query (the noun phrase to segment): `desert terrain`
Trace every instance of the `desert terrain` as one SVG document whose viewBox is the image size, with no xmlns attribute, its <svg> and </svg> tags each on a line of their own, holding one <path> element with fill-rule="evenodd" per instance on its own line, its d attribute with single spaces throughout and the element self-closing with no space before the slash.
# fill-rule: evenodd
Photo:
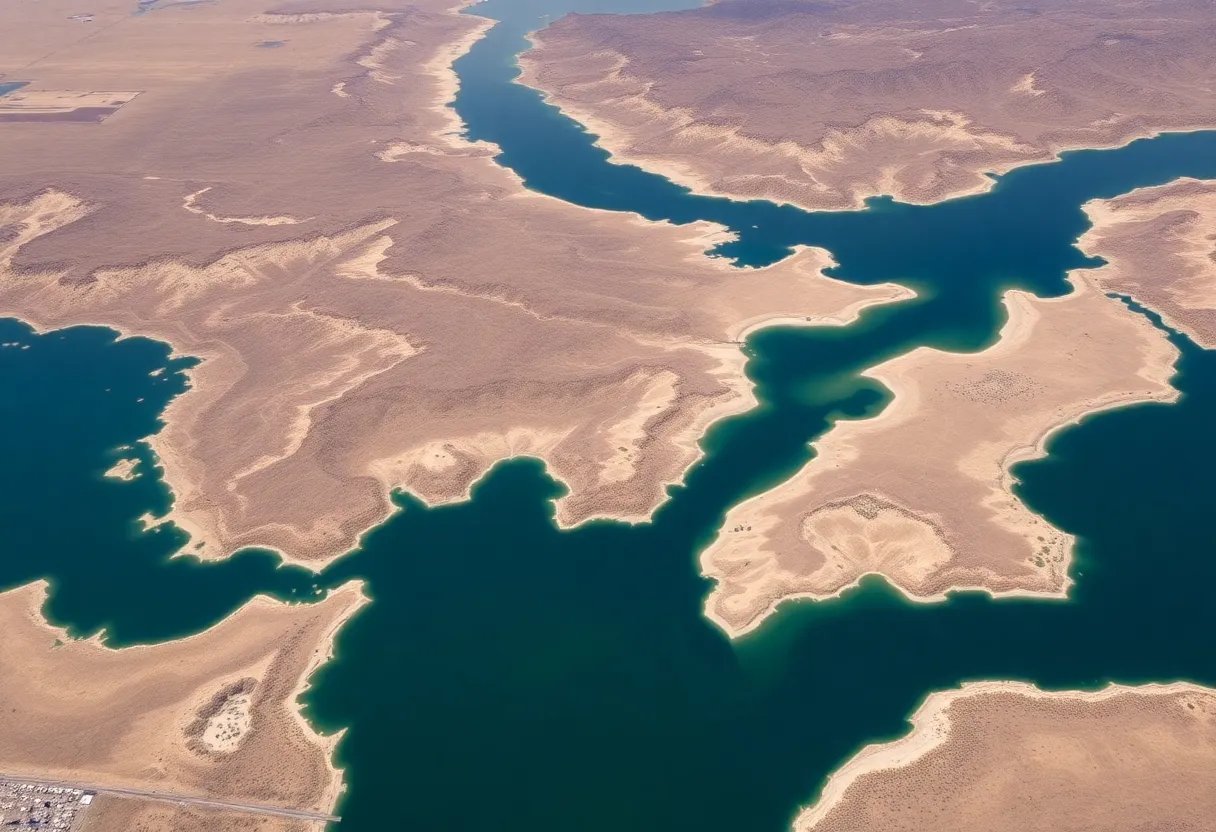
<svg viewBox="0 0 1216 832">
<path fill-rule="evenodd" d="M 809 248 L 766 270 L 733 270 L 703 254 L 723 230 L 704 223 L 679 227 L 570 206 L 529 192 L 481 146 L 463 142 L 446 103 L 455 88 L 450 63 L 486 26 L 451 0 L 148 2 L 101 0 L 83 21 L 70 0 L 15 0 L 0 34 L 0 84 L 23 82 L 0 106 L 0 312 L 48 329 L 89 322 L 163 340 L 200 360 L 153 443 L 193 553 L 216 558 L 255 544 L 319 569 L 391 511 L 390 491 L 404 488 L 433 504 L 460 499 L 497 459 L 538 455 L 570 489 L 557 505 L 563 526 L 596 517 L 647 518 L 700 452 L 696 442 L 710 423 L 754 404 L 738 340 L 768 322 L 846 324 L 868 305 L 908 298 L 899 286 L 856 287 L 824 277 L 828 253 Z M 936 22 L 914 21 L 898 2 L 773 5 L 726 1 L 696 12 L 628 18 L 570 17 L 543 34 L 526 76 L 602 136 L 610 150 L 706 191 L 780 199 L 814 208 L 853 207 L 876 192 L 924 202 L 988 186 L 983 173 L 1049 157 L 1062 147 L 1110 145 L 1163 128 L 1209 125 L 1216 116 L 1210 85 L 1216 29 L 1207 4 L 1169 1 L 1107 18 L 1096 0 L 1025 11 L 943 0 Z M 1209 186 L 1185 181 L 1088 207 L 1096 225 L 1083 245 L 1112 264 L 1074 279 L 1074 294 L 1050 301 L 1010 292 L 1001 340 L 976 356 L 921 349 L 869 371 L 895 395 L 880 418 L 840 424 L 817 445 L 818 457 L 789 482 L 732 510 L 702 565 L 719 582 L 706 613 L 733 636 L 755 627 L 783 597 L 828 595 L 876 571 L 916 598 L 935 598 L 954 585 L 1059 596 L 1066 588 L 1070 539 L 1024 508 L 1010 493 L 1009 465 L 1040 453 L 1047 434 L 1095 409 L 1177 395 L 1167 384 L 1176 353 L 1159 331 L 1102 292 L 1128 291 L 1191 332 L 1206 326 Z M 354 584 L 311 607 L 255 600 L 205 634 L 161 645 L 112 651 L 95 642 L 72 642 L 40 620 L 44 584 L 0 594 L 5 674 L 0 703 L 15 715 L 0 728 L 0 769 L 329 811 L 341 786 L 331 747 L 301 721 L 294 700 L 340 626 L 364 600 Z M 1047 818 L 1070 787 L 1096 799 L 1117 785 L 1129 818 L 1202 791 L 1210 745 L 1179 748 L 1184 735 L 1207 737 L 1216 708 L 1199 690 L 1055 697 L 999 686 L 929 703 L 940 742 L 903 767 L 861 772 L 874 758 L 863 754 L 836 779 L 834 803 L 798 822 L 815 830 L 903 809 L 900 776 L 965 828 L 975 810 L 1005 812 L 1014 791 L 983 792 L 1036 764 L 1045 784 L 1025 811 Z M 302 824 L 102 797 L 87 817 L 85 830 L 300 829 Z M 1158 286 L 1144 277 L 1153 238 L 1164 236 L 1177 279 Z M 969 780 L 940 776 L 940 760 L 970 755 Z M 1097 763 L 1053 777 L 1057 758 Z M 118 461 L 108 474 L 121 481 L 138 471 Z M 742 70 L 721 92 L 723 64 Z M 1113 749 L 1112 725 L 1133 745 Z"/>
<path fill-rule="evenodd" d="M 931 695 L 914 717 L 912 734 L 891 744 L 869 746 L 831 779 L 819 804 L 804 810 L 795 823 L 796 832 L 854 832 L 861 829 L 948 832 L 971 830 L 1052 830 L 1062 832 L 1103 829 L 1157 829 L 1187 832 L 1209 829 L 1216 809 L 1216 692 L 1186 684 L 1133 688 L 1112 686 L 1095 693 L 1047 693 L 1022 683 L 971 683 L 961 689 Z"/>
<path fill-rule="evenodd" d="M 0 620 L 5 637 L 0 645 L 0 666 L 21 670 L 5 674 L 0 690 L 0 705 L 7 717 L 0 728 L 0 768 L 6 775 L 64 779 L 105 786 L 158 791 L 325 812 L 330 811 L 342 784 L 329 759 L 335 739 L 317 736 L 300 717 L 295 701 L 313 670 L 328 657 L 333 634 L 365 601 L 359 584 L 349 584 L 315 605 L 287 605 L 258 597 L 207 632 L 178 641 L 113 650 L 95 640 L 77 641 L 45 623 L 40 613 L 48 586 L 39 582 L 0 594 Z M 249 698 L 241 724 L 241 737 L 222 743 L 206 743 L 207 725 L 216 714 L 217 693 L 227 702 L 235 685 Z"/>
<path fill-rule="evenodd" d="M 25 96 L 43 89 L 126 89 L 141 93 L 100 124 L 0 124 L 7 152 L 0 164 L 0 311 L 48 329 L 88 321 L 163 340 L 203 361 L 191 374 L 191 390 L 171 404 L 154 445 L 176 498 L 173 519 L 191 532 L 198 555 L 219 558 L 244 545 L 267 546 L 316 566 L 340 554 L 390 511 L 389 490 L 402 487 L 433 503 L 460 498 L 493 461 L 519 454 L 539 454 L 571 490 L 558 506 L 562 524 L 599 516 L 644 519 L 699 453 L 696 442 L 709 422 L 753 402 L 734 333 L 761 320 L 792 317 L 844 323 L 865 305 L 908 296 L 895 286 L 855 287 L 822 277 L 823 252 L 808 249 L 770 269 L 740 272 L 702 254 L 722 230 L 705 224 L 677 227 L 573 207 L 530 192 L 489 158 L 490 149 L 460 141 L 447 101 L 455 86 L 449 62 L 485 29 L 485 21 L 456 13 L 451 2 L 269 5 L 263 0 L 164 6 L 131 17 L 123 4 L 97 6 L 93 23 L 63 26 L 72 2 L 24 3 L 0 42 L 4 78 L 26 80 Z M 39 31 L 33 43 L 18 43 L 26 29 Z"/>
<path fill-rule="evenodd" d="M 764 198 L 814 209 L 856 208 L 869 196 L 886 193 L 902 201 L 929 202 L 988 188 L 992 181 L 984 174 L 1050 158 L 1061 148 L 1115 146 L 1158 131 L 1216 126 L 1216 19 L 1207 0 L 1140 0 L 1115 4 L 1102 0 L 1044 0 L 1040 2 L 949 0 L 913 4 L 898 0 L 722 0 L 695 10 L 647 15 L 569 15 L 540 32 L 521 60 L 525 81 L 590 129 L 616 158 L 653 170 L 695 190 L 741 198 Z"/>
<path fill-rule="evenodd" d="M 1091 201 L 1084 207 L 1094 226 L 1077 242 L 1084 251 L 1105 258 L 1109 264 L 1094 274 L 1104 291 L 1130 296 L 1163 316 L 1164 320 L 1206 349 L 1216 348 L 1216 181 L 1181 179 L 1164 186 L 1141 189 L 1110 200 Z"/>
<path fill-rule="evenodd" d="M 880 573 L 911 597 L 931 599 L 954 587 L 982 588 L 995 594 L 1026 593 L 1061 595 L 1067 587 L 1072 539 L 1030 511 L 1011 493 L 1010 465 L 1041 454 L 1048 434 L 1092 411 L 1137 401 L 1170 400 L 1178 395 L 1168 384 L 1177 350 L 1147 320 L 1092 287 L 1088 273 L 1074 273 L 1072 294 L 1045 300 L 1013 290 L 1004 297 L 1008 318 L 995 345 L 977 354 L 956 354 L 922 347 L 864 372 L 891 390 L 892 402 L 875 418 L 839 423 L 815 444 L 817 456 L 784 484 L 730 510 L 715 542 L 702 555 L 702 571 L 719 582 L 707 601 L 707 614 L 733 636 L 755 627 L 783 598 L 832 596 L 867 573 Z"/>
<path fill-rule="evenodd" d="M 307 821 L 251 815 L 194 807 L 183 807 L 157 802 L 142 801 L 99 795 L 83 816 L 77 832 L 218 832 L 316 832 L 318 825 Z"/>
</svg>

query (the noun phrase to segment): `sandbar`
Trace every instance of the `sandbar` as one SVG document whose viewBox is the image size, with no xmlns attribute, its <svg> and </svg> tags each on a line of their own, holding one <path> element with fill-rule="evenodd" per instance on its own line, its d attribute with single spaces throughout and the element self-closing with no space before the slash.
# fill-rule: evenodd
<svg viewBox="0 0 1216 832">
<path fill-rule="evenodd" d="M 112 467 L 105 472 L 104 477 L 115 479 L 122 481 L 132 481 L 140 475 L 135 470 L 138 465 L 138 460 L 129 458 L 119 458 Z"/>
</svg>

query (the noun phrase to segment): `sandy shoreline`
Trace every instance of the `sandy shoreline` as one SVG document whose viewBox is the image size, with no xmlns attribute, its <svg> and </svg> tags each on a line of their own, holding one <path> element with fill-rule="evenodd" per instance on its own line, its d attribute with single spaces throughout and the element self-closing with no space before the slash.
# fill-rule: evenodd
<svg viewBox="0 0 1216 832">
<path fill-rule="evenodd" d="M 843 205 L 816 204 L 806 200 L 784 198 L 774 194 L 757 196 L 715 186 L 710 172 L 696 171 L 693 161 L 678 161 L 672 158 L 639 152 L 634 147 L 634 139 L 625 131 L 586 107 L 561 98 L 539 84 L 533 64 L 543 60 L 543 53 L 534 48 L 538 55 L 534 61 L 521 62 L 521 73 L 518 82 L 538 92 L 545 100 L 572 120 L 584 125 L 595 140 L 593 144 L 609 153 L 614 163 L 634 166 L 660 176 L 698 195 L 736 200 L 764 199 L 776 205 L 793 207 L 811 213 L 853 211 L 865 211 L 867 199 L 888 197 L 902 204 L 926 206 L 990 192 L 1004 175 L 1020 168 L 1059 162 L 1063 153 L 1087 150 L 1116 150 L 1140 140 L 1178 133 L 1201 132 L 1216 129 L 1216 122 L 1157 130 L 1145 130 L 1110 143 L 1078 142 L 1050 144 L 1041 155 L 1018 161 L 1013 161 L 982 172 L 984 176 L 972 186 L 951 189 L 931 198 L 918 198 L 898 189 L 853 190 L 850 201 Z M 799 148 L 808 153 L 812 148 Z"/>
<path fill-rule="evenodd" d="M 830 776 L 816 802 L 802 810 L 793 824 L 794 832 L 809 832 L 841 802 L 847 790 L 863 776 L 877 772 L 906 767 L 919 760 L 947 741 L 950 735 L 951 722 L 949 716 L 950 707 L 957 701 L 997 693 L 1014 694 L 1038 700 L 1069 700 L 1090 703 L 1101 702 L 1123 694 L 1134 694 L 1144 696 L 1163 696 L 1180 693 L 1212 694 L 1213 690 L 1189 683 L 1177 682 L 1165 684 L 1156 683 L 1134 686 L 1110 684 L 1098 691 L 1046 691 L 1028 683 L 1005 681 L 965 682 L 960 688 L 930 693 L 909 719 L 911 730 L 903 736 L 890 742 L 867 745 Z"/>
<path fill-rule="evenodd" d="M 1050 163 L 1072 150 L 1117 148 L 1159 134 L 1214 129 L 1216 122 L 1201 100 L 1177 101 L 1178 112 L 1160 107 L 1141 118 L 1099 118 L 1097 114 L 1128 112 L 1117 92 L 1102 89 L 1091 103 L 1065 71 L 1045 80 L 1034 70 L 1012 82 L 998 108 L 988 99 L 951 98 L 935 73 L 968 49 L 1004 49 L 963 31 L 983 28 L 984 14 L 976 14 L 977 25 L 946 29 L 931 59 L 896 57 L 879 44 L 888 39 L 866 27 L 884 25 L 843 11 L 826 15 L 820 26 L 841 29 L 822 41 L 826 55 L 817 59 L 794 47 L 801 38 L 824 35 L 791 13 L 786 28 L 738 22 L 734 28 L 690 8 L 644 24 L 641 17 L 607 21 L 591 16 L 528 35 L 532 47 L 520 55 L 520 83 L 540 92 L 547 102 L 587 128 L 617 163 L 638 166 L 701 194 L 736 199 L 764 199 L 810 211 L 858 210 L 871 197 L 889 196 L 903 203 L 922 205 L 988 192 L 999 176 L 1026 165 Z M 783 114 L 770 92 L 722 109 L 721 100 L 733 100 L 749 80 L 768 91 L 773 77 L 798 76 L 812 93 L 810 112 L 835 112 L 835 119 Z M 926 89 L 900 100 L 878 79 L 873 80 L 874 104 L 867 109 L 867 62 L 887 68 L 893 60 L 914 80 L 923 71 Z M 1069 39 L 994 11 L 993 28 L 1021 26 L 1045 62 L 1068 54 Z M 834 91 L 832 69 L 839 63 L 849 65 L 859 91 L 847 99 Z M 669 73 L 669 53 L 700 57 L 716 66 L 734 65 L 734 72 L 715 73 L 678 63 Z M 1031 59 L 1016 50 L 981 74 L 1004 79 L 1017 62 Z M 1050 112 L 1044 124 L 1031 129 L 1012 114 Z M 908 168 L 910 157 L 940 153 L 935 164 Z M 911 22 L 888 10 L 887 33 Z M 1060 101 L 1070 93 L 1086 105 L 1074 113 Z M 1075 34 L 1079 52 L 1090 21 Z M 772 129 L 745 131 L 768 120 Z M 919 174 L 934 175 L 940 181 L 924 182 Z M 915 26 L 902 35 L 916 40 Z M 1006 39 L 1017 44 L 1017 28 Z M 1128 21 L 1144 24 L 1133 12 Z"/>
<path fill-rule="evenodd" d="M 292 693 L 291 700 L 295 704 L 292 713 L 300 727 L 313 742 L 325 750 L 325 761 L 331 776 L 330 783 L 322 798 L 321 810 L 336 815 L 338 803 L 346 788 L 343 768 L 338 768 L 335 762 L 336 749 L 345 733 L 345 728 L 333 734 L 322 734 L 304 717 L 300 697 L 312 687 L 312 675 L 335 657 L 337 637 L 346 624 L 367 605 L 371 603 L 371 599 L 365 591 L 366 583 L 359 579 L 343 585 L 340 589 L 358 592 L 359 599 L 341 616 L 334 620 L 322 638 L 300 677 Z"/>
<path fill-rule="evenodd" d="M 1168 326 L 1185 334 L 1203 349 L 1216 348 L 1216 181 L 1183 177 L 1163 185 L 1136 189 L 1111 199 L 1094 199 L 1082 206 L 1092 225 L 1077 241 L 1077 247 L 1091 256 L 1101 256 L 1108 264 L 1095 273 L 1105 291 L 1128 296 L 1157 313 Z"/>
<path fill-rule="evenodd" d="M 14 603 L 24 607 L 23 617 L 29 629 L 9 630 L 12 638 L 44 644 L 53 640 L 58 650 L 32 653 L 25 672 L 31 679 L 9 680 L 0 692 L 5 703 L 21 703 L 31 727 L 11 725 L 5 771 L 33 776 L 71 777 L 124 788 L 149 787 L 256 799 L 314 811 L 332 811 L 341 792 L 341 772 L 332 764 L 333 749 L 340 736 L 322 736 L 302 717 L 298 700 L 316 669 L 333 655 L 335 634 L 368 602 L 361 581 L 345 584 L 314 605 L 282 603 L 263 595 L 255 596 L 217 623 L 198 633 L 153 644 L 112 648 L 103 643 L 104 632 L 79 641 L 45 619 L 42 611 L 51 588 L 46 580 L 38 580 L 1 594 L 5 615 Z M 194 706 L 227 680 L 241 676 L 255 682 L 251 730 L 232 749 L 211 756 L 209 765 L 200 769 L 185 726 L 194 716 Z M 74 679 L 95 689 L 75 697 L 47 692 L 38 680 L 49 673 L 70 687 Z M 281 757 L 284 744 L 291 748 L 291 724 L 316 751 L 316 760 Z M 74 737 L 84 729 L 101 744 L 97 759 L 82 758 Z M 278 772 L 264 782 L 260 757 L 272 752 Z M 38 730 L 43 741 L 36 747 L 17 741 L 27 730 Z M 207 668 L 190 659 L 201 651 L 214 659 Z M 305 643 L 296 643 L 323 621 L 326 627 Z M 157 754 L 158 767 L 141 767 L 140 759 Z M 125 748 L 124 756 L 109 757 L 104 748 Z M 327 773 L 319 779 L 310 767 L 320 763 Z M 260 772 L 244 787 L 246 770 Z"/>
<path fill-rule="evenodd" d="M 911 601 L 939 602 L 952 590 L 984 591 L 994 597 L 1066 597 L 1073 540 L 1013 497 L 1011 465 L 1044 456 L 1051 437 L 1091 414 L 1135 403 L 1174 400 L 1179 393 L 1169 384 L 1177 351 L 1149 322 L 1096 292 L 1077 272 L 1075 293 L 1047 301 L 1013 291 L 1004 298 L 1010 317 L 994 346 L 975 354 L 947 353 L 921 347 L 862 373 L 890 390 L 892 400 L 877 417 L 839 422 L 814 443 L 817 454 L 793 479 L 731 507 L 716 539 L 701 555 L 702 573 L 718 581 L 705 603 L 705 616 L 734 638 L 752 631 L 784 601 L 836 597 L 868 575 L 879 574 Z M 935 406 L 969 414 L 976 436 L 947 453 L 928 432 L 936 421 L 923 402 L 930 397 Z M 1083 377 L 1051 370 L 1053 354 L 1081 348 L 1076 359 L 1098 368 Z M 1094 344 L 1095 337 L 1125 352 L 1118 370 Z M 1005 418 L 1007 399 L 1033 411 Z M 930 475 L 937 498 L 927 498 L 919 481 Z M 1047 547 L 1037 568 L 1026 567 L 1037 546 Z M 1075 343 L 1069 327 L 1092 327 L 1085 339 Z M 987 559 L 975 560 L 974 550 L 989 552 Z"/>
</svg>

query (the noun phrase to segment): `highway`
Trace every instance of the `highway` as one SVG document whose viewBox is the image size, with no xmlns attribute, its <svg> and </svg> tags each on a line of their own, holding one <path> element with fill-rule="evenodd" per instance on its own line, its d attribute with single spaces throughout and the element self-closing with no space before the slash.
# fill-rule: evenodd
<svg viewBox="0 0 1216 832">
<path fill-rule="evenodd" d="M 334 815 L 254 803 L 247 803 L 197 796 L 177 794 L 168 792 L 109 786 L 73 781 L 32 777 L 24 775 L 0 773 L 0 780 L 9 782 L 77 789 L 98 794 L 171 803 L 187 806 L 196 806 L 250 814 L 264 815 L 327 823 L 337 822 L 341 819 Z"/>
</svg>

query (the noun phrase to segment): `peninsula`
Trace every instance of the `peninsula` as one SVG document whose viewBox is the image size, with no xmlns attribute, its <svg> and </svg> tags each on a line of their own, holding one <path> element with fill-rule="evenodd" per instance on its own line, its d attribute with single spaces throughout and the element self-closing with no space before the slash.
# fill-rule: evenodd
<svg viewBox="0 0 1216 832">
<path fill-rule="evenodd" d="M 1080 248 L 1109 262 L 1093 275 L 1104 291 L 1130 296 L 1162 315 L 1170 325 L 1185 332 L 1193 341 L 1207 349 L 1216 348 L 1216 181 L 1184 178 L 1163 186 L 1141 189 L 1110 200 L 1095 200 L 1084 207 L 1094 226 L 1077 242 Z"/>
<path fill-rule="evenodd" d="M 1136 687 L 1110 686 L 1094 693 L 1046 692 L 1021 683 L 971 683 L 959 689 L 932 694 L 913 717 L 912 734 L 890 744 L 869 746 L 830 780 L 820 801 L 800 814 L 794 825 L 795 832 L 852 832 L 859 829 L 899 828 L 913 832 L 963 832 L 981 827 L 999 832 L 1049 827 L 1054 829 L 1151 828 L 1167 818 L 1170 829 L 1203 830 L 1216 806 L 1216 790 L 1210 774 L 1216 764 L 1216 691 L 1182 683 Z"/>
<path fill-rule="evenodd" d="M 329 813 L 342 785 L 331 759 L 335 739 L 318 736 L 300 716 L 296 700 L 310 674 L 327 658 L 334 633 L 365 601 L 360 585 L 352 582 L 314 605 L 289 605 L 257 598 L 203 634 L 154 645 L 111 650 L 95 639 L 79 641 L 46 624 L 40 611 L 48 590 L 44 582 L 0 593 L 0 617 L 5 635 L 0 663 L 21 673 L 6 673 L 0 689 L 0 705 L 8 716 L 0 730 L 0 770 L 7 775 L 82 781 L 101 785 L 184 794 L 199 794 L 218 799 Z M 227 721 L 227 743 L 205 742 L 209 724 L 239 691 L 246 699 Z M 124 813 L 165 812 L 137 801 L 121 801 Z"/>
<path fill-rule="evenodd" d="M 1147 320 L 1094 289 L 1086 272 L 1073 276 L 1074 293 L 1057 299 L 1040 299 L 1015 291 L 1004 297 L 1008 318 L 997 343 L 978 354 L 958 354 L 922 347 L 864 372 L 890 390 L 893 400 L 877 418 L 840 422 L 816 444 L 816 457 L 789 481 L 732 508 L 702 560 L 703 571 L 718 582 L 707 602 L 707 614 L 733 636 L 757 626 L 783 598 L 832 596 L 867 573 L 880 573 L 913 598 L 934 599 L 950 588 L 981 588 L 996 594 L 1023 593 L 1061 595 L 1067 587 L 1072 539 L 1024 507 L 1012 493 L 1011 464 L 1043 454 L 1043 444 L 1052 432 L 1094 410 L 1140 401 L 1169 400 L 1178 395 L 1168 382 L 1177 352 Z"/>
</svg>

